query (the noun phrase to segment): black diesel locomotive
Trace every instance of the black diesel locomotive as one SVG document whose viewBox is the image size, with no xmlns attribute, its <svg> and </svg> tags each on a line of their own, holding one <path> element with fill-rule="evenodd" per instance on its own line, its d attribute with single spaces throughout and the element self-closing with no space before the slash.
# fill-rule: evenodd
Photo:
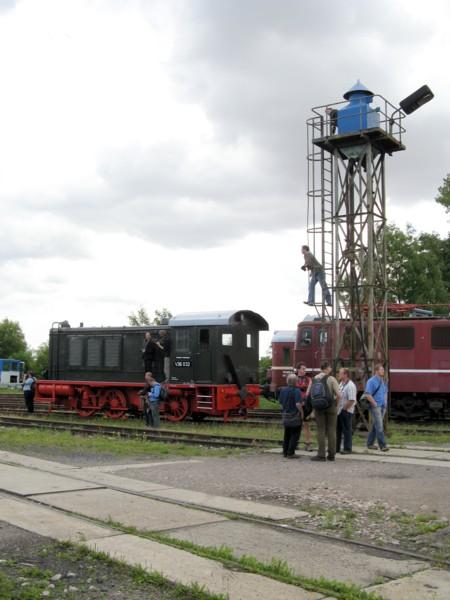
<svg viewBox="0 0 450 600">
<path fill-rule="evenodd" d="M 50 330 L 49 359 L 49 379 L 37 382 L 36 402 L 48 403 L 53 408 L 72 410 L 85 417 L 101 412 L 112 418 L 122 417 L 128 412 L 140 413 L 143 409 L 143 401 L 139 393 L 143 385 L 144 370 L 141 351 L 145 332 L 149 331 L 156 334 L 163 329 L 167 331 L 170 339 L 170 379 L 166 382 L 167 398 L 161 405 L 161 410 L 168 420 L 179 421 L 189 416 L 198 420 L 208 416 L 221 416 L 225 419 L 234 414 L 245 414 L 246 410 L 257 406 L 260 388 L 258 384 L 259 331 L 268 330 L 268 324 L 263 317 L 249 310 L 181 314 L 171 318 L 166 326 L 139 327 L 73 328 L 62 322 Z"/>
</svg>

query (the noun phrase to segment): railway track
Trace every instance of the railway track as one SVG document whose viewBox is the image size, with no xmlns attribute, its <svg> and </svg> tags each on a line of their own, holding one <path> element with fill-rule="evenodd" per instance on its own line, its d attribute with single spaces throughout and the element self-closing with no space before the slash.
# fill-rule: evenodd
<svg viewBox="0 0 450 600">
<path fill-rule="evenodd" d="M 0 419 L 0 427 L 17 427 L 35 429 L 46 429 L 56 431 L 67 431 L 73 434 L 84 435 L 103 435 L 133 439 L 145 439 L 169 443 L 179 443 L 214 447 L 237 448 L 268 448 L 281 443 L 278 439 L 268 439 L 248 438 L 214 435 L 203 433 L 195 433 L 181 432 L 164 429 L 151 430 L 140 428 L 76 422 L 34 418 L 36 417 L 23 417 L 2 415 Z"/>
<path fill-rule="evenodd" d="M 279 424 L 281 421 L 281 414 L 279 410 L 261 409 L 249 409 L 246 419 L 241 417 L 234 419 L 232 418 L 227 421 L 227 424 L 248 426 L 263 427 L 268 425 Z M 450 426 L 450 419 L 432 421 L 426 420 L 397 421 L 392 419 L 393 422 L 403 424 L 402 431 L 409 433 L 434 434 L 435 433 L 450 434 L 450 428 L 437 431 L 434 429 L 427 429 L 426 425 L 438 424 Z M 28 414 L 24 407 L 24 401 L 22 395 L 4 395 L 0 394 L 0 414 L 5 413 L 17 415 L 24 415 Z M 56 410 L 49 411 L 49 405 L 39 403 L 35 403 L 35 414 L 44 415 L 48 415 L 77 416 L 77 413 L 72 411 Z M 219 417 L 214 417 L 206 416 L 206 423 L 223 423 L 223 419 Z M 160 419 L 164 420 L 163 412 Z M 134 414 L 128 416 L 134 418 Z M 103 415 L 100 412 L 98 416 Z"/>
</svg>

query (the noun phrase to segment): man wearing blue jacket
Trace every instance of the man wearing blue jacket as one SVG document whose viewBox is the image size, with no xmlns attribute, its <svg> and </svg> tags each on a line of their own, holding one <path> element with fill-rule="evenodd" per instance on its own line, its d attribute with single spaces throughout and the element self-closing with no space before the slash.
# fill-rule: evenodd
<svg viewBox="0 0 450 600">
<path fill-rule="evenodd" d="M 145 372 L 145 378 L 146 384 L 140 394 L 143 398 L 144 404 L 144 414 L 147 426 L 154 428 L 159 428 L 160 424 L 160 406 L 161 384 L 156 381 L 151 372 Z"/>
<path fill-rule="evenodd" d="M 378 449 L 374 443 L 376 438 L 378 442 L 379 449 L 384 452 L 389 450 L 384 437 L 383 419 L 387 408 L 387 397 L 388 387 L 384 380 L 385 371 L 383 364 L 376 364 L 374 371 L 374 375 L 367 382 L 365 390 L 365 396 L 369 404 L 369 409 L 372 416 L 372 426 L 367 441 L 367 445 L 368 449 Z"/>
</svg>

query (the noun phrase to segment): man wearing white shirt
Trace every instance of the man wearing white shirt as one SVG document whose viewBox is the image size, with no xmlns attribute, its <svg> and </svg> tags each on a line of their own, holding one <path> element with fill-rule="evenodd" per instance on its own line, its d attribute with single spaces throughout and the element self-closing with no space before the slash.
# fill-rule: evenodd
<svg viewBox="0 0 450 600">
<path fill-rule="evenodd" d="M 349 454 L 352 452 L 352 422 L 356 401 L 356 386 L 350 378 L 350 374 L 348 368 L 341 368 L 338 374 L 338 378 L 340 383 L 339 388 L 341 393 L 341 397 L 338 406 L 337 428 L 336 439 L 336 453 Z M 341 453 L 341 445 L 343 437 L 343 450 Z"/>
</svg>

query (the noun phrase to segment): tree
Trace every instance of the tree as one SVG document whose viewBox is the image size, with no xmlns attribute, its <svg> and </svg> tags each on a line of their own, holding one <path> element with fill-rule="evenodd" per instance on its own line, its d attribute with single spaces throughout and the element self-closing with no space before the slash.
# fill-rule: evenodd
<svg viewBox="0 0 450 600">
<path fill-rule="evenodd" d="M 28 351 L 28 350 L 24 334 L 19 323 L 5 318 L 0 323 L 0 358 L 9 358 L 22 359 L 21 356 Z"/>
<path fill-rule="evenodd" d="M 129 325 L 132 326 L 143 326 L 150 325 L 150 320 L 146 311 L 144 307 L 140 307 L 135 313 L 131 313 L 128 317 Z"/>
<path fill-rule="evenodd" d="M 423 233 L 418 235 L 412 227 L 408 226 L 405 233 L 393 225 L 389 225 L 387 229 L 386 236 L 388 288 L 388 300 L 392 302 L 426 304 L 448 303 L 450 285 L 448 260 L 450 238 L 442 239 L 436 234 Z"/>
<path fill-rule="evenodd" d="M 151 321 L 145 308 L 141 307 L 135 313 L 131 313 L 128 317 L 129 325 L 134 326 L 166 325 L 173 315 L 167 308 L 155 309 L 153 317 Z"/>
<path fill-rule="evenodd" d="M 434 200 L 445 207 L 447 213 L 450 213 L 450 173 L 443 179 L 443 185 L 438 188 L 438 195 Z"/>
<path fill-rule="evenodd" d="M 269 356 L 264 356 L 259 359 L 259 367 L 258 371 L 259 379 L 259 383 L 262 384 L 267 381 L 267 372 L 272 366 L 272 358 Z"/>
<path fill-rule="evenodd" d="M 164 307 L 160 309 L 157 309 L 154 311 L 154 315 L 152 323 L 154 325 L 167 325 L 169 320 L 173 317 L 172 313 L 166 308 Z"/>
<path fill-rule="evenodd" d="M 33 353 L 32 364 L 31 368 L 34 374 L 38 376 L 44 373 L 48 369 L 49 355 L 49 348 L 48 341 L 40 345 Z"/>
</svg>

